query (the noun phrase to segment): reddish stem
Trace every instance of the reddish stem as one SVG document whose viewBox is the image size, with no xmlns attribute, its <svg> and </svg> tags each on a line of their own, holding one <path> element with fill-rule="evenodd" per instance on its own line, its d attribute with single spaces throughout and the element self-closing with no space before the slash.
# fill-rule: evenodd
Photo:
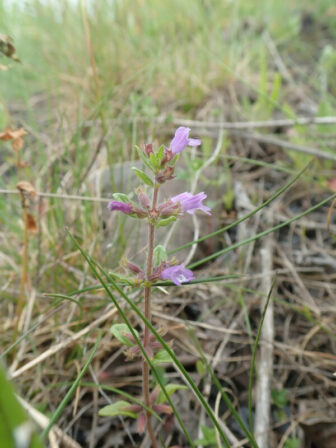
<svg viewBox="0 0 336 448">
<path fill-rule="evenodd" d="M 146 272 L 146 279 L 148 282 L 151 274 L 152 274 L 153 260 L 155 229 L 154 225 L 151 223 L 149 223 L 148 242 L 148 252 Z M 145 404 L 149 409 L 151 406 L 150 400 L 149 379 L 150 368 L 145 359 L 144 358 L 143 365 L 143 391 Z M 145 286 L 145 310 L 144 314 L 147 320 L 151 322 L 150 292 L 150 286 Z M 147 410 L 146 412 L 147 420 L 147 429 L 151 439 L 153 448 L 157 448 L 157 445 L 154 432 L 152 427 L 151 418 L 151 412 Z M 158 190 L 159 186 L 155 184 L 154 189 L 152 203 L 152 210 L 155 210 L 157 202 L 158 196 Z M 148 347 L 149 343 L 149 328 L 145 325 L 144 334 L 144 347 Z"/>
</svg>

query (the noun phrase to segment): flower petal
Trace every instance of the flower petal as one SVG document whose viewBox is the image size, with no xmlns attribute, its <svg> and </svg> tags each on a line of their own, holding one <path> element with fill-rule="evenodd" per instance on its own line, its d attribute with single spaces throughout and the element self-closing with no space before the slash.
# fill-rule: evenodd
<svg viewBox="0 0 336 448">
<path fill-rule="evenodd" d="M 133 212 L 131 204 L 118 201 L 111 201 L 107 206 L 110 211 L 120 211 L 124 213 L 129 214 Z"/>
<path fill-rule="evenodd" d="M 183 264 L 172 266 L 171 267 L 164 269 L 161 273 L 160 278 L 168 280 L 171 280 L 175 285 L 179 286 L 183 283 L 188 282 L 195 278 L 192 271 L 188 269 L 185 268 Z"/>
<path fill-rule="evenodd" d="M 202 201 L 207 198 L 207 195 L 203 192 L 193 195 L 187 192 L 185 192 L 171 198 L 172 203 L 180 203 L 183 211 L 194 215 L 194 211 L 198 209 L 211 216 L 210 208 L 202 204 Z"/>
<path fill-rule="evenodd" d="M 197 146 L 201 144 L 201 142 L 199 139 L 195 139 L 189 138 L 190 128 L 184 127 L 182 126 L 176 129 L 175 135 L 170 144 L 170 148 L 173 154 L 175 154 L 179 153 L 184 150 L 185 147 L 189 145 L 192 146 Z"/>
</svg>

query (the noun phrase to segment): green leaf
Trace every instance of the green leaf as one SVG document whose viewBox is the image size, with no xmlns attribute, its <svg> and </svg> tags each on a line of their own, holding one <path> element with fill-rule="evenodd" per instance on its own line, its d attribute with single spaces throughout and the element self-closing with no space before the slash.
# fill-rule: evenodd
<svg viewBox="0 0 336 448">
<path fill-rule="evenodd" d="M 298 438 L 294 438 L 292 439 L 288 439 L 285 441 L 284 448 L 300 448 L 301 446 L 301 440 Z"/>
<path fill-rule="evenodd" d="M 155 226 L 158 227 L 162 226 L 166 226 L 175 221 L 176 221 L 177 218 L 174 216 L 170 216 L 170 217 L 163 219 L 160 220 L 155 223 Z"/>
<path fill-rule="evenodd" d="M 131 347 L 135 345 L 135 344 L 130 341 L 125 335 L 130 333 L 130 331 L 126 323 L 121 323 L 119 324 L 115 324 L 111 326 L 110 331 L 121 343 L 129 347 Z M 134 329 L 134 331 L 138 337 L 140 337 L 139 336 L 138 332 Z"/>
<path fill-rule="evenodd" d="M 283 408 L 287 405 L 288 401 L 287 396 L 287 390 L 283 388 L 279 390 L 275 389 L 273 389 L 271 393 L 273 403 L 279 408 Z"/>
<path fill-rule="evenodd" d="M 148 160 L 147 157 L 143 151 L 137 146 L 135 146 L 135 148 L 140 158 L 145 165 L 152 171 L 153 169 Z"/>
<path fill-rule="evenodd" d="M 157 245 L 154 250 L 153 257 L 153 259 L 154 267 L 159 266 L 163 261 L 167 261 L 168 260 L 168 256 L 165 247 L 161 245 Z"/>
<path fill-rule="evenodd" d="M 203 363 L 200 359 L 196 361 L 196 369 L 199 375 L 203 377 L 204 376 L 206 372 L 206 368 Z"/>
<path fill-rule="evenodd" d="M 173 361 L 171 357 L 167 351 L 163 349 L 162 349 L 155 354 L 152 360 L 153 364 L 155 365 L 167 363 L 172 363 Z"/>
<path fill-rule="evenodd" d="M 160 164 L 156 157 L 154 153 L 150 153 L 149 157 L 150 163 L 152 167 L 153 170 L 158 170 L 160 168 Z"/>
<path fill-rule="evenodd" d="M 203 446 L 210 446 L 214 445 L 217 446 L 217 441 L 216 432 L 215 428 L 209 428 L 203 425 L 201 425 L 202 432 L 203 434 L 203 438 L 195 440 L 195 443 L 200 445 Z"/>
<path fill-rule="evenodd" d="M 125 203 L 130 203 L 131 201 L 127 194 L 120 193 L 115 193 L 112 195 L 115 200 Z"/>
<path fill-rule="evenodd" d="M 188 390 L 188 388 L 189 387 L 178 384 L 171 383 L 173 384 L 168 384 L 165 386 L 168 396 L 170 396 L 175 392 L 178 390 Z M 164 403 L 166 400 L 166 398 L 163 392 L 161 390 L 158 396 L 157 403 L 160 404 Z"/>
<path fill-rule="evenodd" d="M 21 436 L 20 441 L 24 437 L 25 445 L 30 447 L 28 448 L 41 448 L 44 446 L 36 433 L 34 424 L 30 421 L 15 396 L 15 392 L 12 384 L 8 381 L 2 364 L 0 364 L 0 441 L 1 447 L 12 448 L 18 447 L 23 445 L 19 445 L 19 435 Z"/>
<path fill-rule="evenodd" d="M 164 145 L 161 145 L 157 153 L 156 158 L 159 163 L 161 163 L 162 160 L 164 156 Z"/>
<path fill-rule="evenodd" d="M 102 416 L 112 417 L 122 415 L 136 419 L 139 415 L 137 413 L 130 411 L 124 409 L 128 407 L 131 405 L 127 401 L 121 400 L 117 402 L 107 406 L 99 410 L 99 415 Z"/>
<path fill-rule="evenodd" d="M 152 187 L 154 187 L 154 183 L 153 182 L 146 173 L 141 170 L 135 167 L 132 167 L 132 170 L 134 170 L 138 178 L 146 184 Z"/>
</svg>

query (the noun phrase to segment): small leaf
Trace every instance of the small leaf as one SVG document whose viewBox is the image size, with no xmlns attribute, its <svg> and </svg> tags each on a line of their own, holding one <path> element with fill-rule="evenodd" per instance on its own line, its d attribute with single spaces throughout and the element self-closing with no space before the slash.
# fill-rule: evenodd
<svg viewBox="0 0 336 448">
<path fill-rule="evenodd" d="M 154 258 L 153 264 L 154 262 L 154 267 L 159 266 L 163 261 L 167 261 L 168 260 L 168 256 L 165 247 L 161 245 L 157 245 L 154 250 L 153 256 Z"/>
<path fill-rule="evenodd" d="M 158 151 L 156 157 L 159 163 L 161 163 L 162 160 L 164 156 L 164 145 L 161 145 L 161 146 Z"/>
<path fill-rule="evenodd" d="M 294 438 L 292 439 L 287 439 L 284 445 L 284 448 L 299 448 L 303 445 L 301 445 L 301 440 L 298 438 Z"/>
<path fill-rule="evenodd" d="M 210 446 L 214 445 L 217 446 L 217 441 L 216 432 L 215 428 L 209 428 L 203 425 L 201 425 L 202 432 L 203 434 L 203 438 L 198 439 L 194 441 L 194 443 L 203 446 Z"/>
<path fill-rule="evenodd" d="M 200 376 L 204 376 L 206 372 L 206 370 L 204 365 L 202 361 L 202 360 L 198 359 L 200 360 L 197 360 L 196 365 L 196 369 L 198 373 Z"/>
<path fill-rule="evenodd" d="M 150 163 L 152 167 L 153 170 L 158 170 L 160 167 L 160 165 L 154 153 L 150 153 L 149 157 Z"/>
<path fill-rule="evenodd" d="M 125 203 L 130 203 L 131 201 L 127 194 L 120 193 L 115 193 L 112 195 L 115 200 Z"/>
<path fill-rule="evenodd" d="M 175 221 L 176 221 L 177 218 L 175 216 L 171 216 L 169 217 L 156 222 L 155 225 L 156 227 L 165 226 L 166 226 Z"/>
<path fill-rule="evenodd" d="M 188 390 L 188 388 L 189 387 L 178 384 L 171 383 L 173 384 L 169 384 L 165 385 L 166 393 L 167 391 L 168 396 L 171 396 L 175 391 L 180 390 Z M 166 401 L 166 397 L 162 391 L 160 391 L 158 398 L 156 402 L 159 404 L 161 404 L 165 402 Z"/>
<path fill-rule="evenodd" d="M 115 324 L 111 326 L 110 330 L 113 335 L 123 344 L 129 347 L 133 347 L 135 344 L 131 342 L 132 341 L 125 336 L 125 335 L 130 334 L 130 330 L 128 326 L 124 323 L 119 323 L 121 324 Z M 138 332 L 134 329 L 134 331 L 138 338 L 139 336 Z"/>
<path fill-rule="evenodd" d="M 138 178 L 146 184 L 152 187 L 154 187 L 154 183 L 153 182 L 149 177 L 147 174 L 146 174 L 141 170 L 135 167 L 132 167 L 132 170 L 134 170 Z"/>
<path fill-rule="evenodd" d="M 128 410 L 124 410 L 131 405 L 127 401 L 121 400 L 117 402 L 107 406 L 99 410 L 99 415 L 101 416 L 105 416 L 112 417 L 122 415 L 130 417 L 136 419 L 138 416 L 138 414 L 134 412 Z"/>
<path fill-rule="evenodd" d="M 142 150 L 137 146 L 135 146 L 135 148 L 140 158 L 145 165 L 152 171 L 153 169 L 148 160 L 146 156 Z"/>
<path fill-rule="evenodd" d="M 287 397 L 287 393 L 286 389 L 283 388 L 279 390 L 275 389 L 273 389 L 271 393 L 273 403 L 279 408 L 283 408 L 287 405 L 288 401 Z"/>
<path fill-rule="evenodd" d="M 167 363 L 172 363 L 173 361 L 171 357 L 167 351 L 163 349 L 163 350 L 158 351 L 154 356 L 152 360 L 152 362 L 154 365 Z"/>
</svg>

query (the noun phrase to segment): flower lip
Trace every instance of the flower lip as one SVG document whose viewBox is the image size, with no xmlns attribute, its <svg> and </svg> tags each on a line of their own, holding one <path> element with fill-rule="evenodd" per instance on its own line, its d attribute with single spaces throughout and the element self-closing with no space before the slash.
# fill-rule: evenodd
<svg viewBox="0 0 336 448">
<path fill-rule="evenodd" d="M 202 210 L 205 214 L 211 215 L 210 208 L 202 204 L 202 201 L 208 197 L 204 192 L 197 193 L 199 194 L 193 195 L 189 192 L 185 192 L 171 198 L 171 201 L 176 204 L 179 203 L 181 206 L 183 211 L 190 214 L 194 214 L 195 210 Z"/>
<path fill-rule="evenodd" d="M 171 150 L 174 155 L 183 151 L 186 146 L 198 146 L 201 144 L 201 140 L 189 138 L 190 128 L 185 127 L 181 126 L 181 127 L 177 128 L 174 138 L 171 140 L 170 147 Z"/>
<path fill-rule="evenodd" d="M 184 267 L 184 264 L 179 264 L 181 265 L 177 265 L 169 267 L 165 269 L 161 272 L 160 277 L 161 279 L 170 280 L 177 286 L 181 286 L 182 283 L 188 282 L 194 279 L 195 278 L 192 271 Z"/>
</svg>

